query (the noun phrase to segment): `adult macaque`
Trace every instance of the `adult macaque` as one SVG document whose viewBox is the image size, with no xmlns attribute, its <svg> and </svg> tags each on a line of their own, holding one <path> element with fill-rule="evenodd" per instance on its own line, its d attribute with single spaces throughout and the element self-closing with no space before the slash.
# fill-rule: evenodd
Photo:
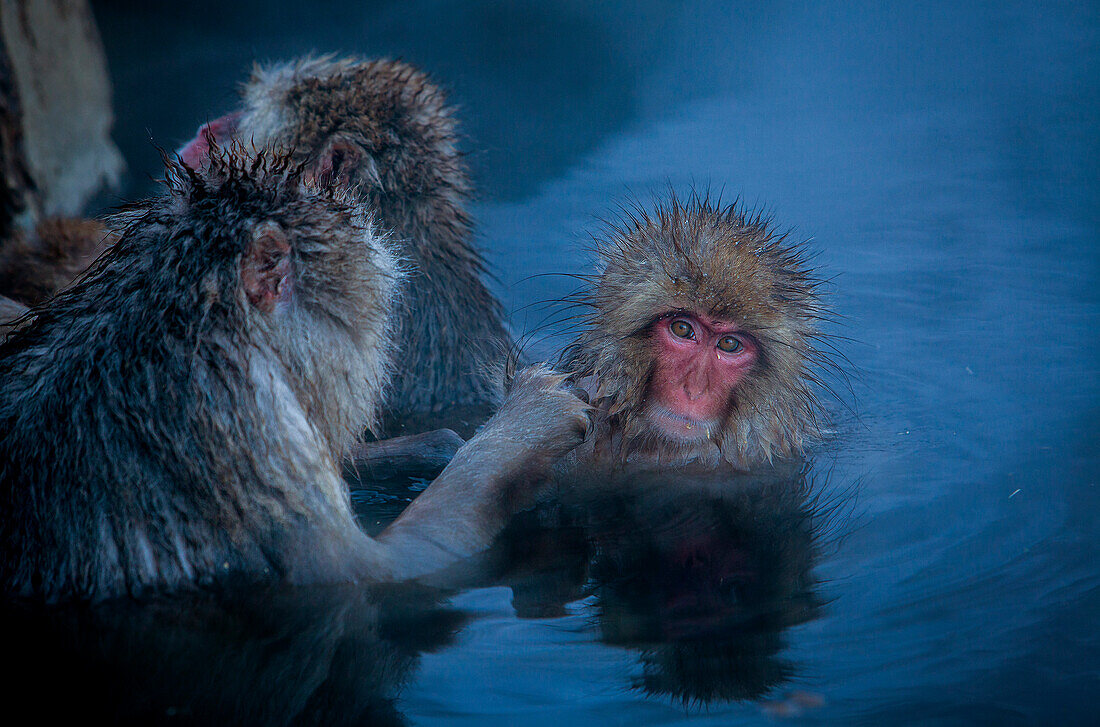
<svg viewBox="0 0 1100 727">
<path fill-rule="evenodd" d="M 392 337 L 399 342 L 392 389 L 384 408 L 381 427 L 390 435 L 438 427 L 440 411 L 471 410 L 474 426 L 502 401 L 498 363 L 513 345 L 503 325 L 500 305 L 481 280 L 486 265 L 471 241 L 471 220 L 464 206 L 470 190 L 466 167 L 456 146 L 455 120 L 442 91 L 411 65 L 389 60 L 367 61 L 326 57 L 305 59 L 256 69 L 243 88 L 243 109 L 206 124 L 179 152 L 185 162 L 195 167 L 205 159 L 210 143 L 238 138 L 246 145 L 277 145 L 288 149 L 295 163 L 304 165 L 307 174 L 348 187 L 376 211 L 382 228 L 391 233 L 399 255 L 413 266 Z M 465 437 L 473 428 L 453 422 Z"/>
<path fill-rule="evenodd" d="M 694 196 L 686 202 L 674 197 L 651 213 L 637 212 L 597 242 L 601 268 L 580 300 L 592 308 L 581 333 L 565 352 L 565 367 L 588 385 L 598 414 L 594 442 L 597 453 L 614 451 L 633 459 L 652 459 L 666 464 L 691 460 L 714 464 L 724 461 L 740 467 L 795 455 L 818 433 L 820 408 L 814 393 L 815 365 L 830 364 L 814 344 L 821 338 L 817 324 L 827 313 L 801 246 L 770 230 L 767 219 L 747 214 L 736 204 L 724 207 Z"/>
<path fill-rule="evenodd" d="M 436 573 L 483 548 L 513 510 L 528 503 L 544 473 L 582 439 L 589 408 L 543 368 L 521 371 L 501 409 L 404 514 L 375 540 L 364 535 L 353 519 L 339 465 L 345 446 L 378 412 L 395 342 L 389 319 L 402 270 L 361 203 L 342 191 L 302 185 L 289 158 L 262 152 L 249 161 L 215 149 L 204 172 L 170 164 L 166 195 L 125 209 L 115 221 L 123 228 L 118 241 L 78 282 L 42 307 L 0 345 L 0 593 L 37 600 L 98 599 L 223 581 L 345 582 L 403 580 Z"/>
</svg>

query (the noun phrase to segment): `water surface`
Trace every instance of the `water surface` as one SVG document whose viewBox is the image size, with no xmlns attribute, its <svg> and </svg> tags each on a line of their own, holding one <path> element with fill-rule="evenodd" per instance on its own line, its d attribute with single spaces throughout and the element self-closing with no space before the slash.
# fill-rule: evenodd
<svg viewBox="0 0 1100 727">
<path fill-rule="evenodd" d="M 713 613 L 740 602 L 721 639 L 696 617 L 709 652 L 683 622 L 614 591 L 625 575 L 590 550 L 633 553 L 634 544 L 602 535 L 614 522 L 528 522 L 536 573 L 453 594 L 447 605 L 468 618 L 387 684 L 395 718 L 422 725 L 753 724 L 796 716 L 806 724 L 1087 724 L 1100 683 L 1100 542 L 1097 438 L 1100 289 L 1100 13 L 1087 3 L 738 3 L 648 3 L 192 3 L 170 10 L 103 2 L 96 9 L 116 86 L 117 138 L 131 165 L 130 194 L 144 193 L 159 164 L 147 137 L 170 148 L 233 104 L 233 87 L 252 60 L 328 50 L 403 57 L 434 72 L 458 102 L 478 187 L 479 240 L 497 276 L 495 287 L 537 356 L 555 352 L 567 330 L 545 305 L 574 289 L 566 274 L 588 269 L 587 233 L 620 202 L 674 190 L 707 189 L 767 209 L 813 243 L 841 319 L 833 328 L 839 353 L 849 359 L 852 388 L 830 404 L 837 432 L 813 454 L 808 477 L 825 501 L 854 503 L 817 538 L 817 521 L 789 502 L 761 517 L 771 524 L 801 522 L 781 546 L 729 514 L 698 527 L 739 549 L 702 547 L 714 572 L 745 582 L 798 583 L 761 597 L 689 594 Z M 671 555 L 674 575 L 628 593 L 663 594 L 674 612 L 694 581 Z M 623 509 L 621 525 L 656 515 L 637 503 Z M 695 683 L 697 695 L 646 687 L 659 684 Z M 655 557 L 687 547 L 656 536 Z M 613 564 L 641 576 L 648 571 L 627 557 Z M 548 556 L 540 560 L 538 535 L 548 530 Z"/>
</svg>

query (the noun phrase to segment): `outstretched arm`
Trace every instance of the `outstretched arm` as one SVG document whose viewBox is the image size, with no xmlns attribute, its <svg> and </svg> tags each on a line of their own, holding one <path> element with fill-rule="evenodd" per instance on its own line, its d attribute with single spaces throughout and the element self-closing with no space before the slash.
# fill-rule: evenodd
<svg viewBox="0 0 1100 727">
<path fill-rule="evenodd" d="M 436 478 L 464 444 L 463 439 L 451 429 L 440 429 L 432 431 L 369 442 L 357 442 L 351 449 L 345 462 L 345 474 L 353 489 L 365 482 L 399 478 L 417 477 Z"/>
<path fill-rule="evenodd" d="M 503 406 L 470 441 L 463 446 L 440 475 L 377 540 L 384 545 L 392 567 L 392 576 L 398 580 L 414 579 L 444 570 L 486 548 L 512 514 L 534 503 L 558 460 L 584 440 L 589 426 L 589 406 L 564 383 L 564 378 L 541 365 L 520 371 Z"/>
</svg>

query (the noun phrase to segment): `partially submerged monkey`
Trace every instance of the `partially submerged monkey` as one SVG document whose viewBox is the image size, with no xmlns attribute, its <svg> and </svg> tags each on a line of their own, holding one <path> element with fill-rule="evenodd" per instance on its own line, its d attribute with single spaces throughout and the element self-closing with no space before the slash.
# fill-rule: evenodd
<svg viewBox="0 0 1100 727">
<path fill-rule="evenodd" d="M 373 209 L 413 268 L 391 335 L 398 343 L 393 389 L 383 415 L 383 428 L 390 434 L 433 427 L 439 412 L 456 407 L 482 409 L 481 419 L 502 400 L 502 387 L 494 363 L 502 361 L 512 346 L 498 302 L 484 284 L 485 263 L 471 241 L 471 219 L 465 207 L 470 191 L 467 169 L 457 148 L 456 123 L 442 91 L 422 72 L 400 61 L 320 58 L 305 59 L 256 68 L 242 90 L 243 109 L 206 124 L 179 153 L 185 162 L 196 167 L 206 157 L 211 141 L 222 144 L 233 138 L 258 146 L 277 145 L 288 149 L 295 162 L 306 165 L 307 173 L 351 189 Z"/>
<path fill-rule="evenodd" d="M 815 345 L 822 337 L 818 323 L 829 315 L 802 246 L 771 229 L 768 220 L 735 204 L 724 206 L 694 195 L 685 201 L 674 196 L 649 213 L 637 209 L 596 242 L 600 268 L 578 300 L 590 309 L 580 334 L 567 349 L 563 358 L 565 368 L 586 383 L 598 412 L 593 444 L 598 453 L 612 451 L 629 458 L 673 463 L 679 461 L 726 462 L 742 468 L 798 454 L 820 433 L 821 408 L 813 389 L 819 381 L 816 367 L 830 362 Z"/>
<path fill-rule="evenodd" d="M 368 538 L 356 525 L 339 467 L 344 445 L 377 413 L 390 368 L 390 313 L 402 271 L 361 203 L 345 193 L 300 183 L 289 158 L 262 153 L 249 162 L 217 151 L 204 172 L 170 164 L 168 194 L 125 209 L 115 221 L 123 227 L 118 241 L 77 284 L 60 294 L 0 343 L 0 594 L 43 600 L 98 599 L 232 579 L 302 582 L 408 579 L 439 571 L 485 546 L 513 510 L 525 504 L 545 471 L 581 440 L 587 425 L 587 406 L 544 369 L 521 371 L 504 405 L 406 512 L 377 538 Z"/>
</svg>

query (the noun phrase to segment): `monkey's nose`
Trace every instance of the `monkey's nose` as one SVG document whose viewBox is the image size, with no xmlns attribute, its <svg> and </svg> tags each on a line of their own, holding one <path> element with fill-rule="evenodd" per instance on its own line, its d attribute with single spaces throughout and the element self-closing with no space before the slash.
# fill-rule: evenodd
<svg viewBox="0 0 1100 727">
<path fill-rule="evenodd" d="M 691 401 L 696 401 L 700 399 L 705 395 L 706 389 L 702 387 L 693 387 L 689 385 L 684 385 L 684 392 L 687 399 Z"/>
<path fill-rule="evenodd" d="M 689 401 L 696 401 L 705 397 L 709 389 L 709 380 L 705 373 L 699 372 L 694 372 L 687 375 L 683 381 L 683 390 L 685 395 Z"/>
</svg>

